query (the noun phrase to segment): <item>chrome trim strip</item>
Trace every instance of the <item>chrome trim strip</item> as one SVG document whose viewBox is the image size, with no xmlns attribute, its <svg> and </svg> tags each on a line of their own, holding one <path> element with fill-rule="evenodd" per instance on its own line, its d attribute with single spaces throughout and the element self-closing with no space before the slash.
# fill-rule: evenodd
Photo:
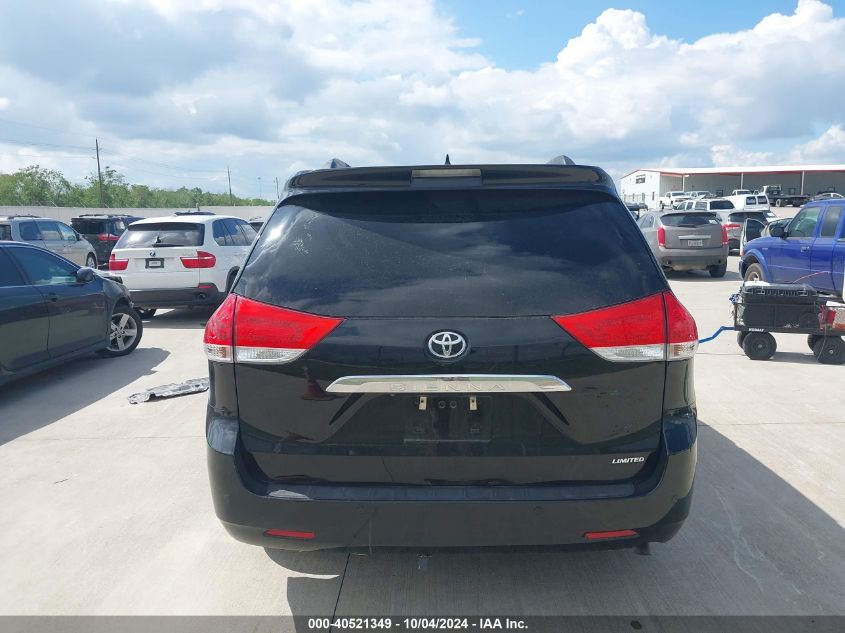
<svg viewBox="0 0 845 633">
<path fill-rule="evenodd" d="M 513 393 L 552 392 L 571 391 L 571 387 L 559 378 L 548 375 L 463 374 L 427 374 L 425 375 L 392 375 L 346 376 L 336 380 L 325 390 L 330 393 Z"/>
</svg>

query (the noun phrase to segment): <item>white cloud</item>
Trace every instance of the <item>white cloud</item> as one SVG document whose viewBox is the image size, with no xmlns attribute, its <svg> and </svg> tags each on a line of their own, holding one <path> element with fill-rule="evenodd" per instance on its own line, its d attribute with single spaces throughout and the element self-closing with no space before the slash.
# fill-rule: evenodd
<svg viewBox="0 0 845 633">
<path fill-rule="evenodd" d="M 140 171 L 139 159 L 219 171 L 213 174 L 176 172 L 195 179 L 187 184 L 217 183 L 227 163 L 234 168 L 236 189 L 257 188 L 257 175 L 269 180 L 338 156 L 353 164 L 389 164 L 440 161 L 448 151 L 456 161 L 543 161 L 562 152 L 618 173 L 637 166 L 668 164 L 699 165 L 787 161 L 845 161 L 841 86 L 845 84 L 845 57 L 840 54 L 845 21 L 819 0 L 800 0 L 792 14 L 767 16 L 751 29 L 713 34 L 690 43 L 652 31 L 643 13 L 609 8 L 562 46 L 557 56 L 534 70 L 504 70 L 477 52 L 477 42 L 462 37 L 456 24 L 431 1 L 261 0 L 89 0 L 71 9 L 53 8 L 47 15 L 26 3 L 15 4 L 16 20 L 0 20 L 0 104 L 4 118 L 71 131 L 70 135 L 0 123 L 1 136 L 68 145 L 90 145 L 96 134 L 133 179 L 171 185 L 181 181 Z M 45 28 L 45 20 L 53 20 L 49 51 L 20 57 L 21 44 Z M 16 156 L 17 147 L 0 145 L 1 168 L 33 162 Z M 88 160 L 56 157 L 70 176 L 90 170 Z M 791 95 L 773 95 L 771 83 L 789 80 Z M 114 35 L 99 43 L 86 35 L 94 28 Z"/>
<path fill-rule="evenodd" d="M 807 163 L 826 164 L 845 163 L 845 130 L 840 124 L 832 126 L 823 133 L 819 137 L 808 142 L 797 146 L 791 151 L 791 161 L 798 163 Z"/>
</svg>

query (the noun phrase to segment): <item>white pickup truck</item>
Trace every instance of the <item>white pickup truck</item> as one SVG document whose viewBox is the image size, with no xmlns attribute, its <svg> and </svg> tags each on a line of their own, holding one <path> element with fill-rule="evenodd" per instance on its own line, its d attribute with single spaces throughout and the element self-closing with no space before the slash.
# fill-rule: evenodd
<svg viewBox="0 0 845 633">
<path fill-rule="evenodd" d="M 690 195 L 683 191 L 669 191 L 659 198 L 659 209 L 662 211 L 666 209 L 672 210 L 676 204 L 691 199 Z"/>
</svg>

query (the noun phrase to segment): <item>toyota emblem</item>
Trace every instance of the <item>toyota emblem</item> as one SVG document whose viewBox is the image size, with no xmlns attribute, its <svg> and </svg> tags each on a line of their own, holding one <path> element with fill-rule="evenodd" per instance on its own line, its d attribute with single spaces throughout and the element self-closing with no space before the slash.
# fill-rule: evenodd
<svg viewBox="0 0 845 633">
<path fill-rule="evenodd" d="M 441 331 L 433 334 L 429 337 L 428 344 L 428 348 L 432 355 L 438 358 L 450 360 L 458 357 L 464 354 L 468 348 L 466 339 L 460 334 L 450 331 Z"/>
</svg>

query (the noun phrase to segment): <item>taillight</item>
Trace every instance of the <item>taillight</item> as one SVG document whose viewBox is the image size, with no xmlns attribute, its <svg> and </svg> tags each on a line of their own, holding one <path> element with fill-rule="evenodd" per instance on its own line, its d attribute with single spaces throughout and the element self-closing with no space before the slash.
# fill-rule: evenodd
<svg viewBox="0 0 845 633">
<path fill-rule="evenodd" d="M 206 268 L 213 268 L 216 264 L 216 258 L 214 254 L 203 251 L 197 251 L 197 255 L 194 257 L 180 257 L 182 263 L 185 268 L 193 269 Z"/>
<path fill-rule="evenodd" d="M 729 241 L 728 236 L 727 227 L 723 224 L 721 228 L 722 232 L 722 244 L 723 246 L 727 245 Z"/>
<path fill-rule="evenodd" d="M 694 318 L 672 292 L 663 292 L 666 308 L 667 332 L 667 360 L 675 360 L 692 358 L 696 351 L 698 343 L 698 335 L 697 328 Z"/>
<path fill-rule="evenodd" d="M 344 319 L 309 314 L 278 307 L 230 294 L 223 303 L 207 322 L 204 340 L 206 354 L 209 359 L 220 362 L 257 363 L 287 363 L 299 358 L 337 327 Z"/>
<path fill-rule="evenodd" d="M 741 225 L 737 223 L 728 223 L 723 225 L 723 227 L 727 230 L 741 229 Z"/>
<path fill-rule="evenodd" d="M 122 271 L 127 269 L 129 261 L 128 259 L 117 259 L 115 254 L 116 253 L 112 252 L 109 259 L 108 265 L 110 271 Z"/>
<path fill-rule="evenodd" d="M 98 234 L 98 241 L 103 242 L 117 242 L 119 238 L 117 235 L 109 234 Z"/>
<path fill-rule="evenodd" d="M 657 241 L 659 246 L 665 247 L 666 241 L 666 233 L 664 227 L 659 227 L 657 231 Z"/>
<path fill-rule="evenodd" d="M 554 321 L 583 345 L 603 358 L 615 362 L 641 362 L 659 360 L 674 360 L 693 357 L 697 344 L 697 329 L 692 317 L 671 292 L 664 292 L 631 302 L 578 314 L 552 317 Z"/>
</svg>

